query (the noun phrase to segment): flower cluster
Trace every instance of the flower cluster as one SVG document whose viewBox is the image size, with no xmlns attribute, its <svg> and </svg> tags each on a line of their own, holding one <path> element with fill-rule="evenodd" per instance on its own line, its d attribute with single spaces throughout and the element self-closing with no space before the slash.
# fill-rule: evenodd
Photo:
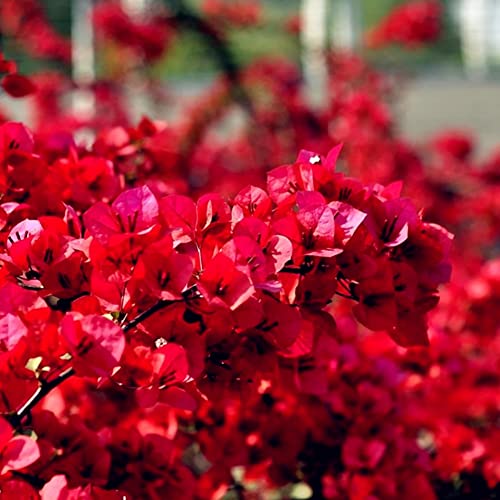
<svg viewBox="0 0 500 500">
<path fill-rule="evenodd" d="M 260 60 L 227 75 L 168 123 L 143 117 L 135 126 L 121 91 L 121 71 L 87 89 L 96 97 L 97 114 L 90 119 L 73 114 L 63 100 L 73 83 L 56 71 L 28 78 L 37 88 L 29 102 L 34 108 L 32 129 L 0 117 L 0 492 L 2 498 L 194 499 L 267 498 L 384 499 L 495 498 L 500 492 L 499 421 L 500 417 L 499 332 L 500 268 L 498 256 L 500 159 L 498 152 L 479 162 L 473 137 L 465 131 L 444 131 L 419 148 L 400 136 L 391 106 L 396 85 L 356 56 L 332 53 L 328 58 L 330 76 L 323 106 L 314 110 L 302 96 L 299 70 L 288 61 Z M 94 19 L 103 34 L 136 72 L 166 51 L 173 26 L 164 11 L 152 11 L 139 20 L 110 3 L 98 5 Z M 241 125 L 222 137 L 216 126 L 232 115 L 235 102 L 245 112 Z M 224 10 L 230 2 L 205 2 L 216 7 L 211 18 L 239 23 Z M 2 74 L 19 77 L 14 62 L 0 60 Z M 223 43 L 225 38 L 206 24 L 212 43 Z M 74 132 L 83 129 L 96 135 L 85 144 Z M 11 10 L 36 3 L 4 1 Z M 433 21 L 412 30 L 412 35 L 433 29 Z M 127 28 L 129 36 L 114 32 L 117 25 Z M 191 25 L 201 20 L 184 11 Z M 12 97 L 26 87 L 17 83 Z"/>
<path fill-rule="evenodd" d="M 34 57 L 46 59 L 53 59 L 65 63 L 69 63 L 71 56 L 71 47 L 70 42 L 61 35 L 57 33 L 47 20 L 43 9 L 37 0 L 4 0 L 0 5 L 0 31 L 5 34 L 15 37 L 22 45 L 25 50 Z"/>
<path fill-rule="evenodd" d="M 21 98 L 34 93 L 36 87 L 30 79 L 18 73 L 16 63 L 11 60 L 6 60 L 0 51 L 0 75 L 4 74 L 0 81 L 0 87 L 10 96 L 16 98 Z"/>
<path fill-rule="evenodd" d="M 257 1 L 239 0 L 235 1 L 219 0 L 204 0 L 201 7 L 204 14 L 210 19 L 215 22 L 228 24 L 233 27 L 242 27 L 251 26 L 259 23 L 262 15 L 260 3 Z"/>
<path fill-rule="evenodd" d="M 390 44 L 401 44 L 410 48 L 425 45 L 436 41 L 440 35 L 441 31 L 442 18 L 442 8 L 440 4 L 437 0 L 413 0 L 405 4 L 396 6 L 382 21 L 368 33 L 367 41 L 370 46 L 375 47 L 379 47 Z"/>
<path fill-rule="evenodd" d="M 161 14 L 150 15 L 143 20 L 132 19 L 134 16 L 130 15 L 117 3 L 99 3 L 93 10 L 93 22 L 97 32 L 123 50 L 123 60 L 129 60 L 133 56 L 148 63 L 154 62 L 163 56 L 169 45 L 173 34 L 165 16 Z"/>
<path fill-rule="evenodd" d="M 33 466 L 35 473 L 42 467 L 46 491 L 67 485 L 54 472 L 54 449 L 59 449 L 56 470 L 83 487 L 85 476 L 73 477 L 68 452 L 51 433 L 54 411 L 34 412 L 32 424 L 24 419 L 31 400 L 71 376 L 82 377 L 124 398 L 135 409 L 165 406 L 191 412 L 204 411 L 227 393 L 253 401 L 281 386 L 289 386 L 291 394 L 325 394 L 333 364 L 338 362 L 338 334 L 332 314 L 337 301 L 354 301 L 353 316 L 368 329 L 387 331 L 400 345 L 427 345 L 426 313 L 437 304 L 437 286 L 448 280 L 451 235 L 438 225 L 424 222 L 410 200 L 400 197 L 400 184 L 366 185 L 334 170 L 340 147 L 334 148 L 326 158 L 303 150 L 294 163 L 269 170 L 266 189 L 248 185 L 230 202 L 211 192 L 196 201 L 180 194 L 155 195 L 146 185 L 126 190 L 110 159 L 97 155 L 99 140 L 89 152 L 70 144 L 50 156 L 27 128 L 18 123 L 7 122 L 0 127 L 3 196 L 1 305 L 2 366 L 11 367 L 2 377 L 2 412 L 16 426 L 34 428 L 41 454 Z M 111 470 L 116 466 L 110 454 L 104 463 L 88 462 L 101 444 L 89 435 L 77 470 L 86 471 L 93 485 L 128 489 Z M 204 432 L 194 438 L 203 444 Z"/>
</svg>

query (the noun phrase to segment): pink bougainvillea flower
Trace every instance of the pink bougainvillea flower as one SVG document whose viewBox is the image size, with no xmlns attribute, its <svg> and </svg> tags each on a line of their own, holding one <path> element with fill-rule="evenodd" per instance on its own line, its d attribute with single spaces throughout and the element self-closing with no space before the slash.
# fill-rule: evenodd
<svg viewBox="0 0 500 500">
<path fill-rule="evenodd" d="M 171 237 L 167 237 L 149 246 L 141 255 L 134 269 L 129 286 L 132 295 L 139 297 L 144 294 L 165 300 L 177 299 L 181 297 L 181 293 L 185 290 L 193 272 L 194 266 L 191 257 L 181 254 L 174 250 Z"/>
<path fill-rule="evenodd" d="M 61 334 L 67 345 L 70 352 L 74 358 L 74 367 L 77 372 L 83 375 L 104 377 L 109 376 L 119 363 L 125 347 L 125 339 L 122 329 L 110 320 L 102 316 L 94 315 L 84 316 L 78 313 L 70 313 L 65 316 L 61 323 Z"/>
<path fill-rule="evenodd" d="M 84 213 L 83 220 L 88 233 L 105 246 L 116 236 L 131 233 L 139 236 L 148 234 L 158 221 L 159 207 L 157 199 L 148 187 L 144 186 L 126 191 L 119 195 L 110 206 L 102 202 L 97 203 Z"/>
<path fill-rule="evenodd" d="M 223 253 L 218 253 L 208 264 L 204 270 L 197 284 L 204 297 L 209 303 L 222 306 L 234 310 L 240 306 L 254 294 L 255 290 L 248 276 L 237 268 L 233 261 Z"/>
<path fill-rule="evenodd" d="M 415 226 L 418 220 L 416 211 L 412 203 L 408 200 L 395 198 L 397 199 L 382 201 L 377 198 L 371 197 L 370 216 L 367 217 L 366 224 L 372 234 L 382 242 L 385 247 L 392 247 L 400 245 L 408 238 L 409 228 Z"/>
<path fill-rule="evenodd" d="M 359 298 L 359 303 L 353 307 L 353 312 L 360 323 L 373 330 L 385 330 L 390 329 L 396 324 L 397 314 L 397 310 L 393 285 L 391 281 L 391 274 L 388 268 L 381 267 L 375 276 L 361 281 L 356 288 L 356 293 Z"/>
<path fill-rule="evenodd" d="M 5 351 L 12 350 L 17 344 L 20 339 L 28 334 L 28 330 L 26 326 L 19 317 L 9 313 L 0 318 L 0 351 Z"/>
<path fill-rule="evenodd" d="M 25 436 L 13 436 L 13 429 L 9 423 L 0 416 L 0 476 L 1 476 L 12 470 L 21 470 L 35 462 L 40 456 L 40 452 L 39 448 L 34 440 Z"/>
<path fill-rule="evenodd" d="M 31 153 L 34 148 L 34 140 L 31 131 L 21 123 L 15 122 L 7 122 L 0 125 L 0 163 L 3 163 L 17 153 Z"/>
</svg>

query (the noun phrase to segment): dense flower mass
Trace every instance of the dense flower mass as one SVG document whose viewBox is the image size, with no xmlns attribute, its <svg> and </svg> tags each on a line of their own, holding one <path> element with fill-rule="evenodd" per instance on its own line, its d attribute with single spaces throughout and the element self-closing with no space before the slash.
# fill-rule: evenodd
<svg viewBox="0 0 500 500">
<path fill-rule="evenodd" d="M 95 116 L 79 116 L 65 107 L 64 96 L 75 83 L 57 72 L 24 77 L 10 58 L 0 58 L 1 87 L 12 99 L 32 95 L 32 127 L 0 116 L 0 498 L 13 499 L 218 499 L 315 498 L 334 500 L 496 498 L 500 493 L 499 302 L 500 296 L 498 151 L 480 163 L 475 156 L 475 139 L 465 131 L 448 129 L 418 148 L 401 137 L 390 106 L 394 84 L 353 54 L 328 55 L 330 73 L 323 108 L 312 109 L 302 95 L 300 71 L 287 61 L 265 59 L 228 74 L 169 123 L 144 117 L 135 124 L 118 85 L 126 71 L 143 69 L 166 53 L 178 24 L 161 9 L 139 20 L 110 2 L 98 5 L 93 16 L 101 43 L 111 44 L 116 54 L 130 55 L 112 81 L 96 81 L 89 89 L 97 103 Z M 65 41 L 55 36 L 34 0 L 2 3 L 2 30 L 21 37 L 30 52 L 36 51 L 36 31 L 26 32 L 33 23 L 42 23 L 40 56 L 63 60 Z M 436 19 L 435 2 L 418 2 L 391 16 L 391 33 L 405 33 L 392 41 L 429 41 L 436 28 Z M 249 2 L 204 1 L 207 19 L 240 26 L 262 21 L 263 12 Z M 247 118 L 238 130 L 222 139 L 213 129 L 233 111 L 236 102 Z M 202 22 L 201 28 L 220 45 L 225 34 Z M 183 11 L 193 24 L 200 20 Z"/>
<path fill-rule="evenodd" d="M 124 190 L 123 176 L 110 160 L 72 144 L 57 156 L 48 157 L 36 136 L 20 123 L 7 122 L 0 126 L 3 197 L 1 303 L 0 337 L 5 366 L 14 366 L 2 383 L 2 412 L 17 427 L 31 426 L 39 439 L 30 442 L 35 462 L 51 467 L 51 448 L 57 445 L 45 429 L 47 419 L 64 418 L 47 409 L 35 411 L 28 423 L 23 409 L 32 396 L 70 375 L 109 393 L 112 400 L 120 394 L 133 413 L 163 406 L 179 418 L 199 418 L 226 397 L 245 412 L 263 398 L 301 398 L 309 394 L 316 406 L 330 394 L 330 378 L 335 376 L 342 350 L 341 335 L 334 321 L 337 302 L 352 301 L 354 317 L 368 329 L 388 332 L 400 346 L 428 345 L 426 313 L 437 304 L 437 287 L 450 279 L 449 249 L 452 237 L 443 227 L 424 221 L 410 200 L 400 196 L 401 184 L 367 185 L 334 170 L 341 147 L 334 148 L 326 157 L 303 150 L 295 162 L 268 171 L 266 189 L 248 185 L 230 201 L 212 192 L 194 200 L 182 194 L 155 195 L 146 185 Z M 307 435 L 305 431 L 291 454 L 288 440 L 278 434 L 260 435 L 257 426 L 237 453 L 261 448 L 262 458 L 278 453 L 287 467 L 293 467 Z M 97 485 L 111 484 L 132 494 L 115 473 L 112 456 L 114 426 L 107 426 L 112 431 Z M 361 437 L 355 435 L 343 444 L 346 465 L 363 468 L 355 446 L 365 447 Z M 370 469 L 378 465 L 387 445 L 374 440 L 374 457 L 367 458 Z M 85 486 L 66 469 L 71 462 L 70 456 L 56 467 L 75 485 Z M 44 472 L 45 488 L 66 487 L 66 483 Z M 205 425 L 191 438 L 201 446 L 205 439 Z M 158 493 L 174 487 L 162 474 Z M 293 426 L 299 423 L 292 409 L 298 400 L 287 409 Z M 208 442 L 204 460 L 214 462 Z M 248 458 L 231 465 L 248 465 Z M 32 465 L 20 457 L 21 466 Z M 245 406 L 237 401 L 245 394 Z"/>
</svg>

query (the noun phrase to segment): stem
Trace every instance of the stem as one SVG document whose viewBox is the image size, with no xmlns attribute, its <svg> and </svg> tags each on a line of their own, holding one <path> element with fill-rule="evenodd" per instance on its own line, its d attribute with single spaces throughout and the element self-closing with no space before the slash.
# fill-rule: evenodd
<svg viewBox="0 0 500 500">
<path fill-rule="evenodd" d="M 7 416 L 7 418 L 11 424 L 18 428 L 21 424 L 23 419 L 30 413 L 31 409 L 43 399 L 46 395 L 63 382 L 69 378 L 75 373 L 73 368 L 70 367 L 53 380 L 49 382 L 41 382 L 38 388 L 26 403 L 12 415 Z"/>
<path fill-rule="evenodd" d="M 298 275 L 302 275 L 303 273 L 301 269 L 300 268 L 284 267 L 278 272 L 285 273 L 294 274 Z"/>
<path fill-rule="evenodd" d="M 182 0 L 165 0 L 166 5 L 171 8 L 173 14 L 172 19 L 178 26 L 195 32 L 202 36 L 211 50 L 216 61 L 224 75 L 230 83 L 231 87 L 230 91 L 233 98 L 248 112 L 250 116 L 256 116 L 251 99 L 242 85 L 241 76 L 241 69 L 226 41 L 211 24 L 200 16 L 193 10 Z"/>
<path fill-rule="evenodd" d="M 128 323 L 122 327 L 123 332 L 127 332 L 131 330 L 158 311 L 175 303 L 182 302 L 183 298 L 178 300 L 161 300 L 148 309 L 141 313 Z"/>
<path fill-rule="evenodd" d="M 182 299 L 168 300 L 160 300 L 148 309 L 141 313 L 128 323 L 122 327 L 123 332 L 127 332 L 138 326 L 142 322 L 157 312 L 173 304 L 181 302 L 186 302 L 193 299 L 199 298 L 201 296 L 197 293 L 196 286 L 194 286 L 184 291 Z"/>
<path fill-rule="evenodd" d="M 336 291 L 335 294 L 344 298 L 356 301 L 358 301 L 358 298 L 352 295 L 348 295 L 341 292 Z"/>
<path fill-rule="evenodd" d="M 343 275 L 339 272 L 337 276 L 337 280 L 338 282 L 347 293 L 348 291 L 348 296 L 344 295 L 340 292 L 336 292 L 337 295 L 344 296 L 344 297 L 352 299 L 359 302 L 360 299 L 353 289 L 353 282 L 348 281 Z"/>
<path fill-rule="evenodd" d="M 50 381 L 45 381 L 41 380 L 39 386 L 32 396 L 25 402 L 23 406 L 14 413 L 4 416 L 14 428 L 18 428 L 22 426 L 22 422 L 26 416 L 28 416 L 33 407 L 37 405 L 43 398 L 55 388 L 75 374 L 74 368 L 70 367 L 61 373 L 54 379 Z M 183 292 L 181 299 L 171 300 L 161 300 L 148 309 L 144 311 L 126 325 L 122 326 L 123 332 L 127 332 L 134 328 L 143 321 L 153 315 L 158 311 L 175 303 L 184 302 L 195 299 L 200 297 L 195 285 Z"/>
<path fill-rule="evenodd" d="M 71 310 L 71 303 L 81 297 L 89 295 L 89 292 L 80 292 L 80 293 L 70 298 L 59 298 L 53 295 L 46 296 L 44 299 L 47 304 L 51 309 L 56 311 L 67 312 Z"/>
</svg>

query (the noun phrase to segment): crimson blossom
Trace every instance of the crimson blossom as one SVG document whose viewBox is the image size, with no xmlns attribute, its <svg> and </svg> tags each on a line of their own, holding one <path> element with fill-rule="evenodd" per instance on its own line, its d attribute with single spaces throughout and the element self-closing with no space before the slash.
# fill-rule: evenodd
<svg viewBox="0 0 500 500">
<path fill-rule="evenodd" d="M 2 170 L 0 301 L 0 410 L 5 422 L 1 491 L 14 491 L 20 482 L 32 498 L 62 498 L 66 495 L 90 498 L 161 498 L 183 494 L 185 498 L 217 498 L 218 487 L 235 488 L 230 475 L 243 466 L 249 479 L 255 474 L 278 487 L 299 482 L 299 471 L 312 488 L 333 488 L 332 478 L 340 481 L 335 488 L 365 488 L 362 473 L 378 469 L 393 448 L 410 455 L 420 453 L 408 435 L 394 436 L 388 440 L 350 423 L 332 444 L 346 468 L 354 472 L 356 486 L 349 486 L 325 470 L 323 476 L 296 467 L 303 460 L 311 466 L 322 436 L 314 431 L 314 422 L 324 420 L 322 433 L 334 428 L 329 411 L 353 418 L 331 388 L 344 383 L 334 379 L 349 366 L 374 375 L 354 381 L 367 409 L 385 419 L 395 398 L 389 366 L 357 367 L 356 355 L 343 341 L 347 328 L 336 324 L 353 303 L 352 316 L 367 329 L 386 332 L 401 346 L 428 346 L 426 314 L 438 304 L 438 286 L 450 278 L 449 252 L 452 236 L 443 227 L 425 221 L 410 200 L 401 196 L 401 183 L 367 185 L 334 170 L 342 147 L 337 145 L 326 157 L 302 150 L 295 162 L 269 170 L 266 187 L 247 186 L 230 201 L 213 192 L 196 200 L 181 194 L 156 195 L 146 184 L 125 190 L 109 160 L 70 141 L 57 151 L 49 150 L 23 124 L 8 122 L 0 126 L 0 162 Z M 304 427 L 294 407 L 315 408 Z M 421 491 L 430 491 L 423 464 L 416 480 Z M 409 458 L 389 465 L 399 471 Z M 260 423 L 254 412 L 270 415 Z M 230 448 L 217 450 L 216 441 Z"/>
<path fill-rule="evenodd" d="M 0 85 L 4 92 L 15 98 L 24 97 L 33 93 L 36 88 L 32 81 L 25 76 L 18 73 L 16 63 L 13 61 L 4 59 L 2 52 L 0 52 L 0 75 L 5 74 L 0 81 Z"/>
<path fill-rule="evenodd" d="M 403 45 L 410 48 L 422 46 L 436 41 L 440 35 L 442 22 L 442 7 L 437 0 L 412 0 L 401 5 L 397 5 L 392 11 L 381 20 L 379 24 L 368 33 L 367 41 L 370 46 L 374 47 L 378 47 L 394 43 Z"/>
</svg>

